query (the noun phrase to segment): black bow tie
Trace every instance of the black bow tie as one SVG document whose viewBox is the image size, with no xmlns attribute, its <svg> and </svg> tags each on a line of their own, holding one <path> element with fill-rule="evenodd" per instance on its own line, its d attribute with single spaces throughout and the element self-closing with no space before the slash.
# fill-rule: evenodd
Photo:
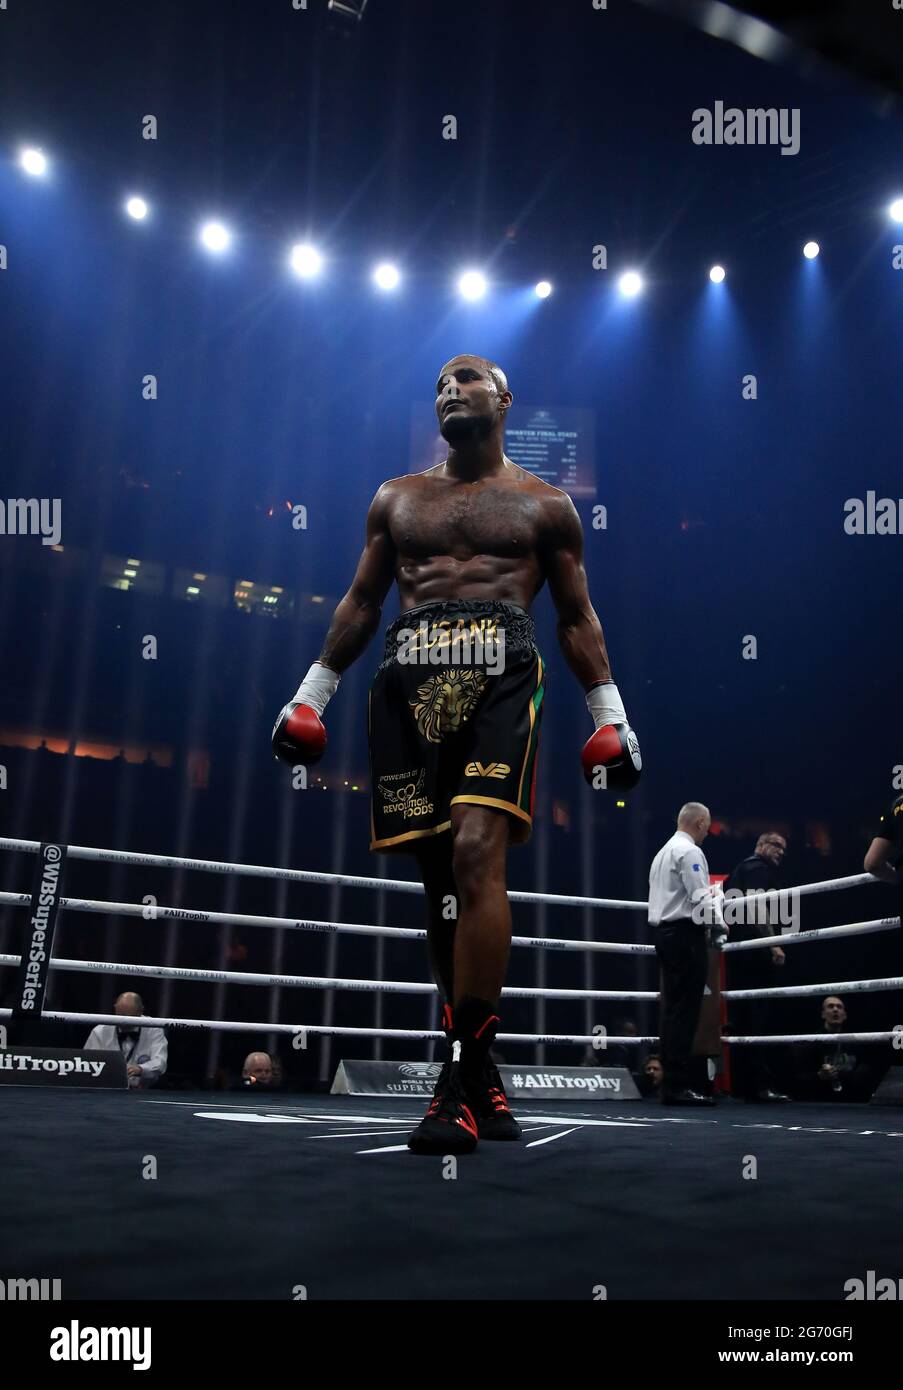
<svg viewBox="0 0 903 1390">
<path fill-rule="evenodd" d="M 140 1029 L 134 1028 L 123 1028 L 121 1027 L 117 1029 L 120 1042 L 125 1038 L 130 1039 L 138 1038 Z"/>
</svg>

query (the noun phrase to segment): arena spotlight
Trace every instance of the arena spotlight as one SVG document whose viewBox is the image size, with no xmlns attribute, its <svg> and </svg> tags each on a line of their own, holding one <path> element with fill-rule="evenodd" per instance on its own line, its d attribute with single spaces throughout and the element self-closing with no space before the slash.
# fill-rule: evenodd
<svg viewBox="0 0 903 1390">
<path fill-rule="evenodd" d="M 328 9 L 347 18 L 360 21 L 363 17 L 368 0 L 329 0 Z"/>
<path fill-rule="evenodd" d="M 715 265 L 710 269 L 709 274 L 710 281 L 713 283 L 718 284 L 724 281 L 726 273 L 724 268 L 719 265 Z"/>
<path fill-rule="evenodd" d="M 388 291 L 396 289 L 400 282 L 400 274 L 397 268 L 389 263 L 381 263 L 374 269 L 372 277 L 373 281 L 380 289 Z"/>
<path fill-rule="evenodd" d="M 811 260 L 817 257 L 821 251 L 818 243 L 814 241 L 808 241 L 803 248 L 803 256 Z"/>
<path fill-rule="evenodd" d="M 552 292 L 552 287 L 551 283 L 545 280 L 541 280 L 535 287 L 535 292 L 538 297 L 543 299 L 549 297 Z"/>
<path fill-rule="evenodd" d="M 41 177 L 46 173 L 48 161 L 41 150 L 29 147 L 22 150 L 20 154 L 19 163 L 24 172 L 34 177 Z"/>
<path fill-rule="evenodd" d="M 222 253 L 227 249 L 231 241 L 231 234 L 223 225 L 217 222 L 207 222 L 201 229 L 199 235 L 201 242 L 207 250 L 216 253 Z"/>
<path fill-rule="evenodd" d="M 472 301 L 478 300 L 484 296 L 488 287 L 486 279 L 480 271 L 470 270 L 461 275 L 458 282 L 459 293 L 466 299 Z"/>
<path fill-rule="evenodd" d="M 290 257 L 290 265 L 294 273 L 300 277 L 308 279 L 317 275 L 322 267 L 322 257 L 315 247 L 307 243 L 299 243 L 292 247 Z"/>
<path fill-rule="evenodd" d="M 638 272 L 630 270 L 623 273 L 618 280 L 618 287 L 621 294 L 626 297 L 633 297 L 640 293 L 643 287 L 643 281 Z"/>
<path fill-rule="evenodd" d="M 136 196 L 132 196 L 127 201 L 125 205 L 125 212 L 133 219 L 138 221 L 146 219 L 149 210 L 148 205 L 143 198 Z"/>
<path fill-rule="evenodd" d="M 890 205 L 888 209 L 888 214 L 891 219 L 898 223 L 903 222 L 903 198 L 897 197 Z"/>
</svg>

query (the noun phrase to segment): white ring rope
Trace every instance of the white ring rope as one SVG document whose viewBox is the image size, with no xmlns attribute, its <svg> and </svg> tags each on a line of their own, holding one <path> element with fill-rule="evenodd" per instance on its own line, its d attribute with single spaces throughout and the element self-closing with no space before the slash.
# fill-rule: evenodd
<svg viewBox="0 0 903 1390">
<path fill-rule="evenodd" d="M 900 917 L 891 917 L 804 931 L 762 937 L 740 942 L 726 942 L 722 949 L 727 952 L 780 947 L 799 942 L 808 942 L 855 934 L 860 934 L 896 930 L 900 927 Z"/>
<path fill-rule="evenodd" d="M 121 851 L 71 845 L 66 847 L 68 858 L 75 859 L 173 869 L 190 869 L 225 874 L 237 874 L 282 880 L 414 893 L 424 893 L 423 884 L 413 880 L 396 880 L 267 866 L 262 866 Z M 646 911 L 648 904 L 643 901 L 560 895 L 511 890 L 507 896 L 513 901 L 564 906 L 595 907 Z M 0 837 L 0 849 L 17 850 L 33 854 L 38 852 L 40 844 L 36 841 Z"/>
<path fill-rule="evenodd" d="M 434 1030 L 410 1030 L 314 1025 L 307 1026 L 270 1022 L 255 1022 L 167 1018 L 150 1016 L 128 1016 L 129 1024 L 141 1026 L 180 1029 L 208 1028 L 221 1031 L 291 1034 L 306 1041 L 306 1035 L 368 1037 L 440 1040 L 445 1034 Z M 900 1035 L 890 1031 L 862 1033 L 826 1033 L 723 1037 L 722 1042 L 733 1044 L 788 1044 L 797 1042 L 840 1043 L 856 1042 L 877 1043 L 891 1041 Z M 552 1035 L 498 1033 L 496 1041 L 502 1043 L 561 1044 L 583 1045 L 601 1053 L 606 1050 L 598 1045 L 602 1036 L 607 1045 L 657 1044 L 660 1040 L 654 1036 Z M 123 1015 L 46 1011 L 41 1018 L 70 1023 L 122 1025 Z M 0 1017 L 13 1017 L 12 1009 L 0 1007 Z"/>
<path fill-rule="evenodd" d="M 891 1041 L 901 1036 L 891 1031 L 880 1032 L 832 1033 L 825 1032 L 801 1034 L 741 1036 L 723 1035 L 721 1041 L 732 1045 L 761 1044 L 791 1044 L 799 1042 L 832 1043 L 878 1043 Z"/>
<path fill-rule="evenodd" d="M 342 977 L 323 977 L 220 970 L 51 957 L 49 968 L 78 973 L 104 973 L 189 982 L 386 992 L 431 995 L 436 993 L 435 983 L 359 979 Z M 721 990 L 723 999 L 747 1000 L 903 989 L 903 976 L 869 980 L 833 982 L 742 990 Z M 660 998 L 658 991 L 573 989 L 505 986 L 501 996 L 509 998 L 541 998 L 553 1000 L 617 1000 L 653 1002 Z M 14 954 L 0 954 L 0 966 L 19 967 L 22 957 Z"/>
<path fill-rule="evenodd" d="M 345 933 L 419 940 L 426 939 L 426 930 L 339 922 L 176 908 L 158 904 L 148 905 L 62 897 L 59 901 L 60 910 L 137 917 L 146 921 L 173 920 L 182 922 L 251 927 L 266 927 L 327 933 Z M 884 918 L 779 936 L 758 938 L 750 941 L 724 944 L 724 951 L 769 948 L 839 936 L 896 930 L 900 925 L 900 918 Z M 654 945 L 642 943 L 597 942 L 558 938 L 512 936 L 512 946 L 565 951 L 608 952 L 651 955 L 655 953 Z M 0 906 L 27 907 L 31 905 L 31 895 L 0 891 Z"/>
<path fill-rule="evenodd" d="M 422 884 L 412 880 L 395 880 L 303 870 L 215 861 L 68 845 L 68 858 L 151 867 L 200 870 L 222 874 L 237 874 L 294 881 L 417 893 L 424 892 Z M 649 904 L 644 901 L 611 899 L 549 894 L 512 890 L 508 895 L 512 901 L 543 903 L 551 905 L 646 910 Z M 862 874 L 757 893 L 756 900 L 766 900 L 790 894 L 807 895 L 845 889 L 881 881 L 870 874 Z M 40 847 L 39 841 L 0 837 L 0 849 L 15 850 L 36 854 Z"/>
<path fill-rule="evenodd" d="M 721 997 L 730 1000 L 748 1000 L 815 995 L 822 993 L 832 994 L 903 989 L 903 976 L 869 980 L 836 982 L 820 984 L 798 985 L 783 987 L 772 987 L 744 990 L 721 990 Z"/>
<path fill-rule="evenodd" d="M 374 981 L 349 978 L 336 978 L 245 972 L 113 962 L 103 962 L 50 957 L 50 968 L 73 972 L 94 973 L 108 972 L 113 974 L 200 982 L 361 991 L 371 991 L 434 995 L 437 987 L 431 982 Z M 510 986 L 501 990 L 504 997 L 543 998 L 555 1000 L 620 999 L 655 1001 L 659 997 L 657 991 L 628 991 L 524 987 Z M 0 966 L 18 966 L 22 960 L 19 955 L 0 954 Z"/>
<path fill-rule="evenodd" d="M 285 1023 L 167 1018 L 129 1015 L 128 1021 L 131 1026 L 182 1029 L 207 1028 L 220 1031 L 291 1034 L 303 1039 L 297 1050 L 302 1050 L 307 1035 L 374 1037 L 432 1040 L 442 1040 L 446 1034 L 435 1030 L 409 1030 L 359 1027 L 289 1024 Z M 597 1034 L 568 1035 L 564 1034 L 550 1035 L 498 1033 L 496 1042 L 543 1044 L 570 1044 L 592 1046 L 601 1053 L 605 1050 L 599 1046 L 602 1037 L 607 1044 L 618 1043 L 633 1044 L 658 1042 L 657 1037 L 613 1037 Z M 125 1015 L 73 1013 L 60 1011 L 44 1011 L 41 1019 L 84 1024 L 111 1024 L 121 1028 Z M 0 1017 L 12 1018 L 12 1008 L 0 1008 Z"/>
<path fill-rule="evenodd" d="M 348 933 L 418 940 L 425 940 L 427 934 L 424 929 L 402 928 L 307 919 L 298 919 L 175 908 L 159 905 L 121 903 L 63 897 L 59 901 L 60 910 L 139 917 L 149 922 L 159 919 L 193 923 L 262 927 L 330 933 Z M 621 952 L 632 954 L 654 954 L 655 946 L 638 943 L 611 943 L 555 938 L 512 936 L 512 945 L 542 949 L 570 951 Z M 0 906 L 30 907 L 31 895 L 0 892 Z"/>
<path fill-rule="evenodd" d="M 426 939 L 426 930 L 175 908 L 164 906 L 61 897 L 59 909 L 156 920 L 357 934 L 417 940 Z M 73 859 L 170 869 L 187 869 L 289 881 L 416 893 L 425 891 L 418 882 L 128 852 L 69 845 L 66 854 Z M 84 972 L 109 972 L 172 979 L 248 984 L 432 994 L 436 986 L 426 983 L 277 975 L 57 959 L 50 958 L 51 968 Z M 445 1036 L 436 1031 L 146 1017 L 133 1019 L 141 1026 L 302 1035 L 306 1035 L 436 1039 Z M 798 942 L 900 929 L 898 916 L 724 944 L 727 951 L 772 948 Z M 864 992 L 903 987 L 903 977 L 887 979 L 721 992 L 726 999 L 779 998 L 833 992 Z M 817 1042 L 882 1042 L 897 1038 L 894 1032 L 828 1034 L 822 1033 L 723 1037 L 722 1042 L 735 1045 Z M 506 987 L 502 994 L 509 997 L 585 1000 L 591 999 L 656 1000 L 657 991 L 574 990 Z M 655 954 L 654 945 L 580 941 L 556 938 L 512 937 L 512 945 L 544 949 Z M 565 906 L 647 910 L 647 902 L 513 891 L 508 894 L 511 901 Z M 757 900 L 835 891 L 880 882 L 871 874 L 862 874 L 755 894 Z M 561 1043 L 599 1047 L 600 1035 L 498 1034 L 498 1042 Z M 45 1011 L 41 1017 L 62 1022 L 119 1025 L 120 1015 Z M 0 837 L 0 848 L 37 854 L 41 842 Z M 1 892 L 0 906 L 30 907 L 31 895 Z M 606 1044 L 658 1043 L 656 1037 L 606 1037 Z M 0 954 L 0 966 L 20 964 L 20 956 Z M 0 1017 L 13 1017 L 12 1009 L 0 1009 Z"/>
</svg>

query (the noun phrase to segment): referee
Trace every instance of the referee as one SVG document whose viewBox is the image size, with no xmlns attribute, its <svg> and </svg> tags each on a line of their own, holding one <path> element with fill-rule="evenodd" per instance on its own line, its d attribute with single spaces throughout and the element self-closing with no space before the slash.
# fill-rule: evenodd
<svg viewBox="0 0 903 1390">
<path fill-rule="evenodd" d="M 706 805 L 690 801 L 681 808 L 677 820 L 677 830 L 657 854 L 650 869 L 649 924 L 654 929 L 662 982 L 660 1036 L 663 1069 L 662 1102 L 667 1105 L 712 1106 L 715 1100 L 691 1089 L 688 1083 L 690 1055 L 705 988 L 708 966 L 708 935 L 705 924 L 710 921 L 719 940 L 727 933 L 717 892 L 710 883 L 707 861 L 700 847 L 708 834 L 712 818 Z"/>
</svg>

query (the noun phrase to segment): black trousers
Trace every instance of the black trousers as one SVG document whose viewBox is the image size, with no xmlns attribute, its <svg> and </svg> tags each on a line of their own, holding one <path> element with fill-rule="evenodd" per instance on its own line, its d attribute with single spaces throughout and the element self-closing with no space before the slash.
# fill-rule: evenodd
<svg viewBox="0 0 903 1390">
<path fill-rule="evenodd" d="M 691 1048 L 696 1030 L 707 977 L 708 953 L 705 929 L 687 918 L 660 924 L 656 929 L 656 950 L 662 977 L 660 1028 L 661 1051 L 664 1074 L 663 1090 L 667 1093 L 687 1087 Z"/>
<path fill-rule="evenodd" d="M 777 1072 L 783 1059 L 779 1049 L 760 1044 L 731 1048 L 731 1088 L 733 1096 L 749 1098 L 767 1089 L 784 1090 L 784 1083 L 778 1079 Z M 773 987 L 781 982 L 780 969 L 774 965 L 770 950 L 762 948 L 753 951 L 727 952 L 727 980 L 729 989 L 753 989 Z M 740 1036 L 774 1033 L 771 1000 L 760 1000 L 729 1000 L 730 1031 Z M 780 937 L 775 937 L 775 945 L 780 945 Z"/>
</svg>

